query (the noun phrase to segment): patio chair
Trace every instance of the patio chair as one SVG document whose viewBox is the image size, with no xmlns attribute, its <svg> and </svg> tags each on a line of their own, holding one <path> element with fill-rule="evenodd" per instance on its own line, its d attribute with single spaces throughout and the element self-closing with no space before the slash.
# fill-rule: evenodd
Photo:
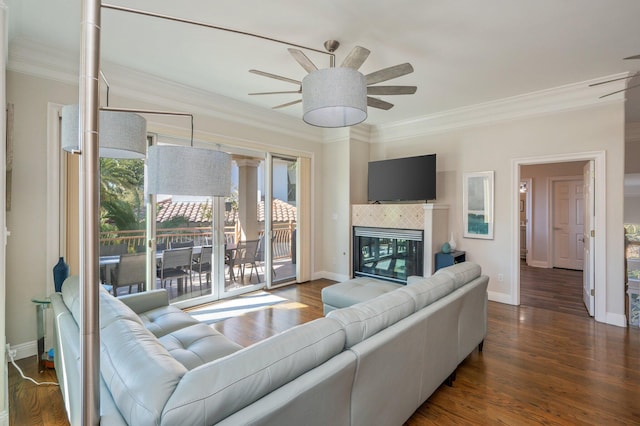
<svg viewBox="0 0 640 426">
<path fill-rule="evenodd" d="M 169 280 L 170 286 L 173 278 L 180 279 L 188 278 L 192 289 L 192 281 L 191 277 L 192 267 L 192 247 L 186 247 L 184 248 L 169 249 L 163 251 L 160 264 L 157 270 L 157 276 L 160 280 L 162 288 L 166 288 L 166 281 Z M 179 286 L 177 290 L 181 290 Z"/>
<path fill-rule="evenodd" d="M 140 292 L 145 289 L 146 275 L 146 253 L 137 253 L 135 254 L 131 254 L 121 255 L 119 263 L 111 270 L 111 281 L 112 291 L 114 296 L 118 296 L 118 288 L 128 286 L 128 292 L 131 293 L 131 288 L 133 285 L 137 285 L 137 291 Z"/>
<path fill-rule="evenodd" d="M 261 264 L 263 268 L 263 272 L 264 274 L 265 256 L 265 239 L 264 235 L 262 235 L 259 240 L 259 242 L 256 254 L 256 261 L 261 263 Z M 276 277 L 276 272 L 273 266 L 272 267 L 272 277 Z M 276 237 L 272 237 L 271 239 L 272 245 L 275 238 Z"/>
<path fill-rule="evenodd" d="M 212 250 L 212 246 L 203 246 L 200 253 L 198 260 L 194 262 L 194 269 L 198 269 L 197 270 L 199 277 L 200 287 L 202 293 L 202 274 L 205 273 L 206 283 L 208 287 L 210 281 L 211 267 Z"/>
<path fill-rule="evenodd" d="M 235 249 L 234 266 L 238 266 L 240 270 L 241 280 L 244 281 L 244 273 L 246 265 L 251 265 L 251 270 L 249 280 L 250 282 L 254 269 L 259 283 L 260 281 L 259 273 L 257 267 L 257 257 L 256 257 L 259 244 L 259 240 L 251 240 L 241 241 Z"/>
<path fill-rule="evenodd" d="M 126 254 L 128 253 L 128 248 L 126 243 L 122 243 L 118 244 L 100 244 L 100 256 L 112 256 Z"/>
<path fill-rule="evenodd" d="M 174 241 L 170 242 L 169 248 L 172 249 L 190 247 L 194 247 L 194 242 L 195 241 L 192 240 L 188 241 Z"/>
<path fill-rule="evenodd" d="M 225 244 L 225 264 L 228 267 L 229 279 L 230 282 L 235 282 L 236 277 L 234 273 L 235 261 L 237 244 L 229 245 Z"/>
<path fill-rule="evenodd" d="M 126 243 L 122 243 L 118 244 L 100 244 L 99 251 L 99 257 L 110 256 L 116 256 L 120 255 L 127 254 L 128 248 Z M 100 267 L 99 273 L 100 279 L 102 283 L 107 283 L 107 280 L 111 278 L 111 273 L 113 269 L 113 265 L 105 265 Z"/>
</svg>

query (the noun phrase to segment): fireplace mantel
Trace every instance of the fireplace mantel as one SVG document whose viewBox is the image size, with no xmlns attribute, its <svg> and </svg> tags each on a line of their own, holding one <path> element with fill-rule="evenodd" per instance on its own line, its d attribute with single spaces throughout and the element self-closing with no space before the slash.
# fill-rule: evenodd
<svg viewBox="0 0 640 426">
<path fill-rule="evenodd" d="M 352 226 L 403 229 L 413 229 L 424 230 L 424 276 L 429 276 L 434 272 L 435 258 L 435 253 L 439 252 L 444 242 L 448 241 L 448 205 L 426 203 L 428 204 L 352 204 Z"/>
</svg>

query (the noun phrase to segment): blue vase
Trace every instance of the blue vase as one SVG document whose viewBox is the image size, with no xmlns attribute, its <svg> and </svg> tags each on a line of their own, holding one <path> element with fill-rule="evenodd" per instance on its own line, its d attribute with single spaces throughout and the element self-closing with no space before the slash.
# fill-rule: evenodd
<svg viewBox="0 0 640 426">
<path fill-rule="evenodd" d="M 69 274 L 69 266 L 65 262 L 63 257 L 60 257 L 58 263 L 54 266 L 53 271 L 54 282 L 55 292 L 60 292 L 63 283 Z"/>
</svg>

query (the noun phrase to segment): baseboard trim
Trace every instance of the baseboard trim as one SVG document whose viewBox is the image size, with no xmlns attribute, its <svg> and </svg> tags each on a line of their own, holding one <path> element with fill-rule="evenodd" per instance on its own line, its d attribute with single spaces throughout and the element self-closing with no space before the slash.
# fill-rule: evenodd
<svg viewBox="0 0 640 426">
<path fill-rule="evenodd" d="M 312 279 L 327 279 L 340 282 L 350 279 L 349 275 L 339 274 L 335 273 L 326 271 L 320 271 L 318 272 L 317 272 L 312 275 Z"/>
<path fill-rule="evenodd" d="M 616 314 L 608 312 L 607 311 L 606 318 L 606 323 L 612 325 L 621 327 L 626 328 L 628 325 L 626 316 L 621 314 Z"/>
<path fill-rule="evenodd" d="M 16 355 L 14 359 L 17 360 L 30 357 L 37 355 L 37 341 L 28 342 L 21 344 L 15 345 L 11 345 L 11 349 L 16 351 Z"/>
<path fill-rule="evenodd" d="M 507 293 L 502 293 L 498 292 L 488 291 L 488 300 L 500 303 L 512 305 L 515 304 L 512 302 L 511 295 Z"/>
<path fill-rule="evenodd" d="M 548 262 L 542 261 L 530 261 L 528 264 L 528 266 L 539 268 L 549 268 Z"/>
</svg>

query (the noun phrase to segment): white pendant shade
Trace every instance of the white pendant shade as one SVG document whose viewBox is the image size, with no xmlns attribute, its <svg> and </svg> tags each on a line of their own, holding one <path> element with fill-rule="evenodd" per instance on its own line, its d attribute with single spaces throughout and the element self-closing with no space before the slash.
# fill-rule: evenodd
<svg viewBox="0 0 640 426">
<path fill-rule="evenodd" d="M 147 138 L 146 119 L 140 115 L 128 112 L 100 111 L 99 120 L 99 157 L 131 159 L 138 158 L 144 158 L 147 145 Z M 65 151 L 79 151 L 79 105 L 67 105 L 62 108 L 62 127 L 61 131 L 62 147 Z"/>
<path fill-rule="evenodd" d="M 367 90 L 365 77 L 355 69 L 343 67 L 319 69 L 308 74 L 302 81 L 303 107 L 303 120 L 309 124 L 321 127 L 343 127 L 355 125 L 367 119 Z"/>
<path fill-rule="evenodd" d="M 231 156 L 224 152 L 191 147 L 166 145 L 149 146 L 147 164 L 148 181 L 147 193 L 152 194 L 206 196 L 229 196 L 231 192 Z"/>
</svg>

